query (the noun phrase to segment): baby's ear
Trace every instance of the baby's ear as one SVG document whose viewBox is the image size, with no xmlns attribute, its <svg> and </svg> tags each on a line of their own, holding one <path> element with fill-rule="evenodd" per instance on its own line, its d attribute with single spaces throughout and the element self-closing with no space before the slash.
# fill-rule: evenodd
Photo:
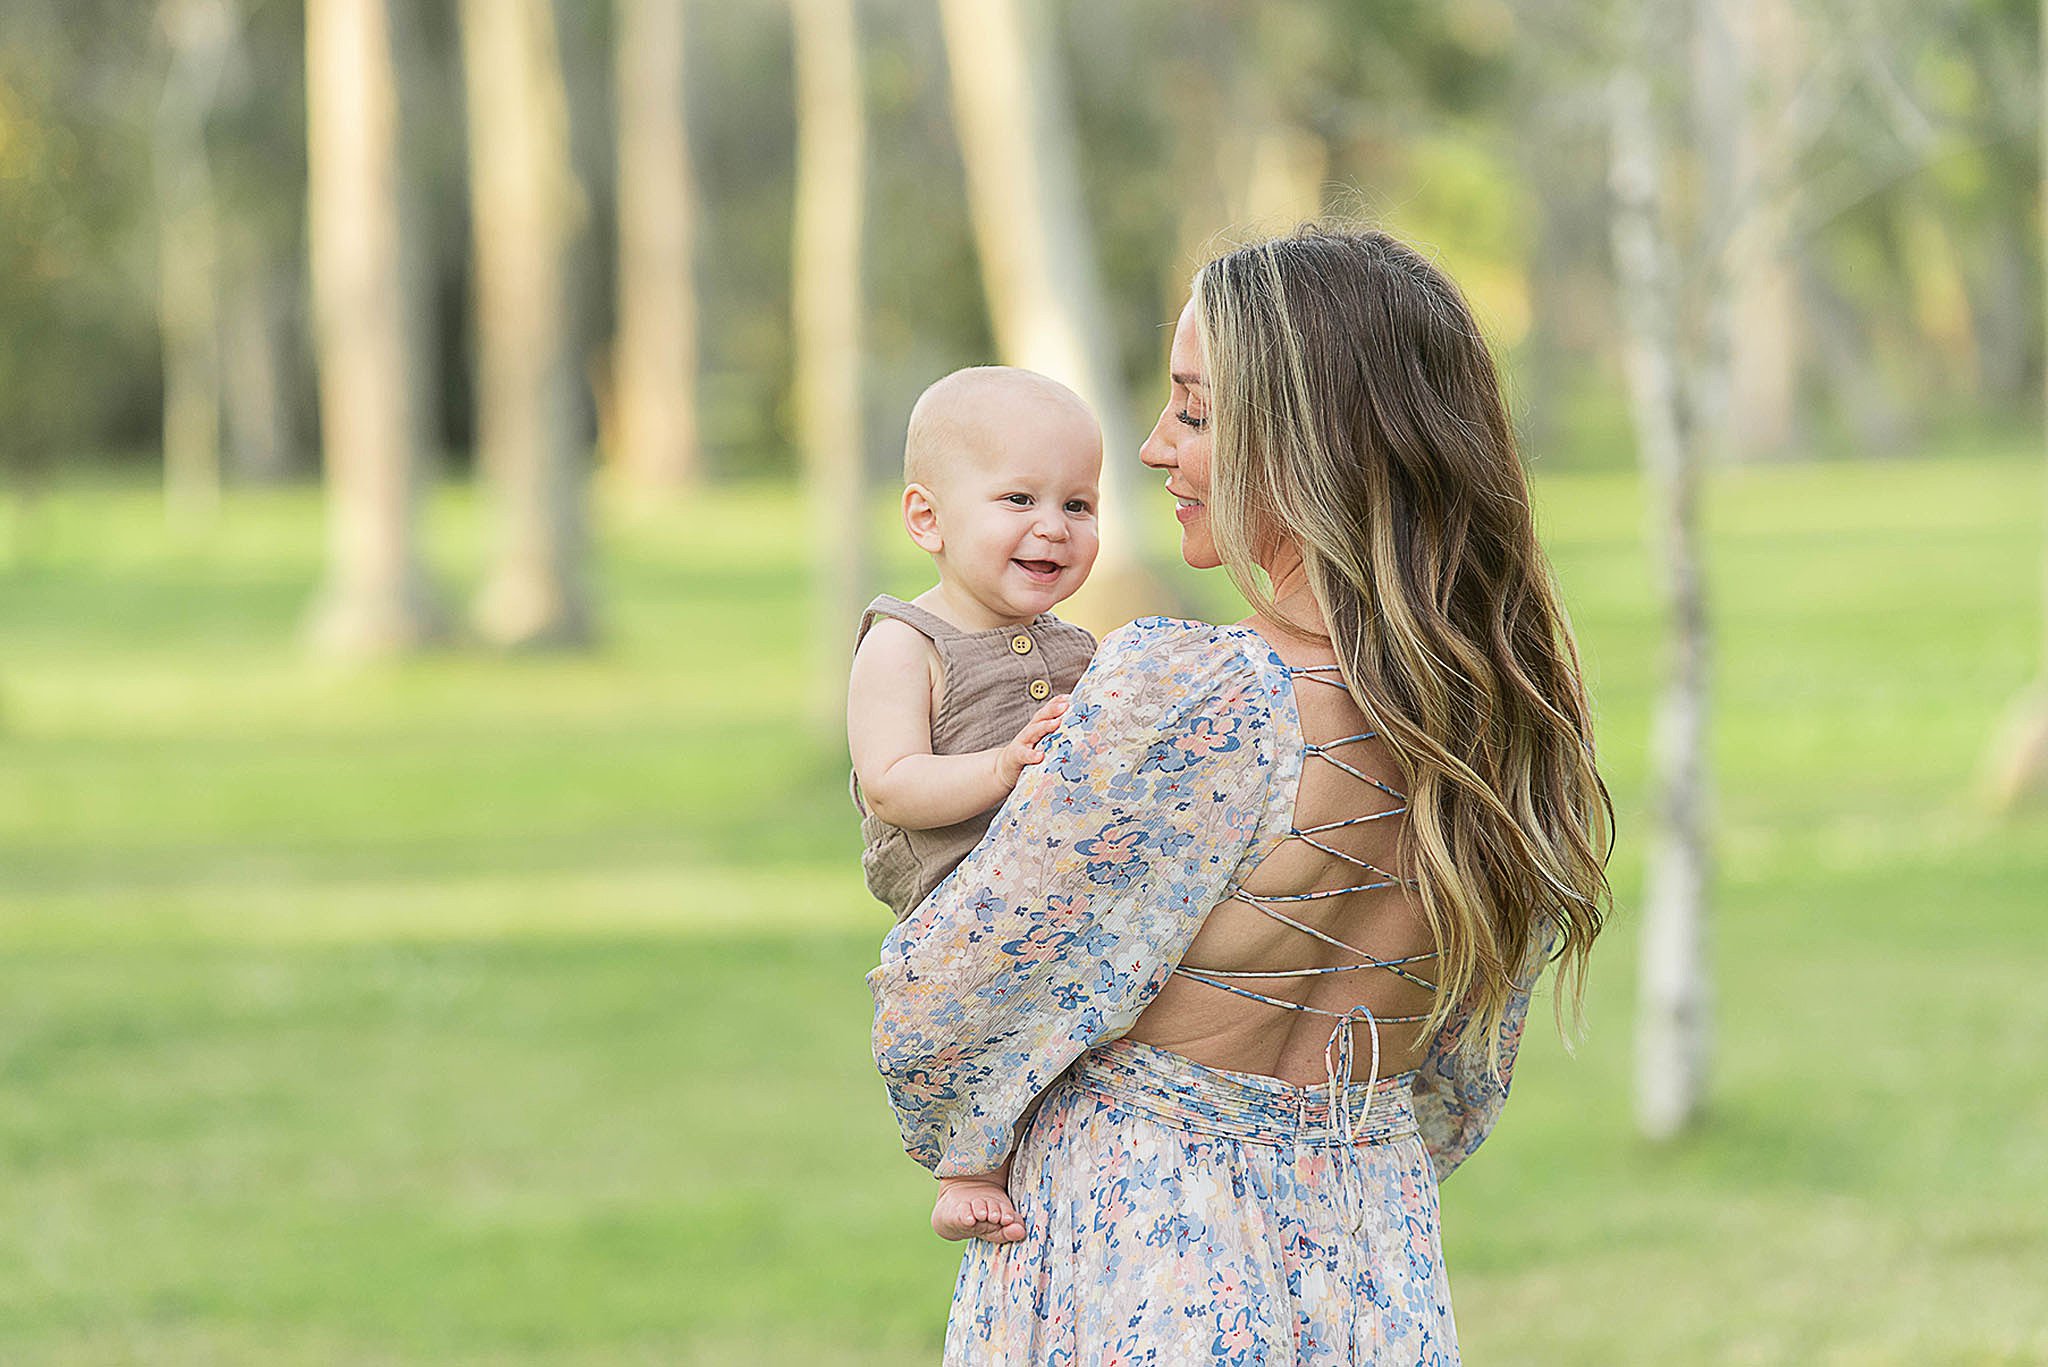
<svg viewBox="0 0 2048 1367">
<path fill-rule="evenodd" d="M 922 550 L 931 554 L 939 554 L 943 549 L 943 537 L 939 527 L 935 499 L 923 484 L 912 482 L 905 487 L 902 505 L 903 521 L 911 540 Z"/>
</svg>

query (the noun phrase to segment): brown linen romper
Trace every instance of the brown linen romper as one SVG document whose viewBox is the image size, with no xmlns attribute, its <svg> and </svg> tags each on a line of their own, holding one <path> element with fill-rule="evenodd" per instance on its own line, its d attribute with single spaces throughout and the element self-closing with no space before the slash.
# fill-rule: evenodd
<svg viewBox="0 0 2048 1367">
<path fill-rule="evenodd" d="M 1097 644 L 1091 633 L 1044 612 L 1022 626 L 967 633 L 921 607 L 881 594 L 864 611 L 857 631 L 856 648 L 878 616 L 898 619 L 927 636 L 938 653 L 942 669 L 941 700 L 930 731 L 932 754 L 970 753 L 1009 743 L 1050 697 L 1072 691 L 1093 656 Z M 890 907 L 900 922 L 979 843 L 1000 804 L 954 825 L 924 830 L 905 829 L 882 821 L 866 811 L 855 775 L 850 790 L 862 816 L 863 870 L 869 892 Z"/>
</svg>

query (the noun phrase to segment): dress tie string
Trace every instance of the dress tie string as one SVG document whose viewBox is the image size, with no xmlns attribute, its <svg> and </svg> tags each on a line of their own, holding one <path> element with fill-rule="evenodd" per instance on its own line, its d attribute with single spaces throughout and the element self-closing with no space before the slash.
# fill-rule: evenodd
<svg viewBox="0 0 2048 1367">
<path fill-rule="evenodd" d="M 1378 1020 L 1369 1008 L 1360 1004 L 1338 1017 L 1325 1051 L 1329 1096 L 1329 1121 L 1339 1136 L 1334 1161 L 1343 1175 L 1341 1185 L 1347 1212 L 1346 1227 L 1349 1234 L 1357 1235 L 1364 1225 L 1365 1209 L 1361 1196 L 1363 1180 L 1362 1161 L 1357 1149 L 1359 1133 L 1370 1117 L 1382 1059 Z M 1354 1062 L 1353 1023 L 1361 1019 L 1367 1024 L 1371 1041 L 1371 1059 L 1363 1110 L 1353 1119 L 1350 1092 Z"/>
<path fill-rule="evenodd" d="M 1378 1020 L 1368 1006 L 1358 1005 L 1338 1017 L 1325 1051 L 1330 1118 L 1347 1146 L 1359 1142 L 1359 1134 L 1370 1116 L 1381 1063 L 1381 1043 Z M 1353 1119 L 1348 1086 L 1352 1080 L 1354 1048 L 1351 1026 L 1361 1019 L 1368 1025 L 1371 1042 L 1371 1058 L 1364 1109 Z"/>
</svg>

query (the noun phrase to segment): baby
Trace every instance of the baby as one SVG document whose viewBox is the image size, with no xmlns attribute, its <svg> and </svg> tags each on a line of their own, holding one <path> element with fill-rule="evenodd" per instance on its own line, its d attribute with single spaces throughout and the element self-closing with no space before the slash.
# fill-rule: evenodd
<svg viewBox="0 0 2048 1367">
<path fill-rule="evenodd" d="M 1089 408 L 1066 387 L 1029 370 L 980 366 L 952 373 L 928 387 L 912 410 L 904 459 L 903 519 L 911 540 L 933 558 L 939 582 L 909 602 L 879 596 L 862 616 L 849 685 L 848 724 L 854 798 L 863 813 L 864 871 L 869 889 L 902 919 L 972 850 L 1027 765 L 1044 758 L 1037 746 L 1052 732 L 1096 645 L 1091 635 L 1048 612 L 1083 585 L 1097 554 L 1101 432 Z M 1008 1165 L 992 1174 L 941 1178 L 932 1227 L 945 1238 L 1010 1242 L 1023 1237 L 1023 1225 L 1007 1193 Z"/>
</svg>

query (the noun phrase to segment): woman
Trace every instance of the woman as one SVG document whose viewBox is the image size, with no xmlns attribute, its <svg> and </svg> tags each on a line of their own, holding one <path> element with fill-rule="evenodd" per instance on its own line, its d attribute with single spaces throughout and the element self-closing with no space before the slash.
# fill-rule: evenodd
<svg viewBox="0 0 2048 1367">
<path fill-rule="evenodd" d="M 1456 287 L 1418 254 L 1385 234 L 1309 231 L 1226 254 L 1200 271 L 1171 343 L 1171 398 L 1140 454 L 1175 497 L 1188 564 L 1228 570 L 1256 611 L 1232 628 L 1148 618 L 1107 637 L 1058 731 L 974 853 L 890 936 L 874 974 L 876 1053 L 911 1154 L 941 1174 L 996 1170 L 1015 1148 L 1009 1188 L 1026 1226 L 1021 1242 L 967 1245 L 947 1333 L 948 1363 L 1455 1363 L 1458 1354 L 1439 1239 L 1436 1183 L 1482 1142 L 1503 1103 L 1534 979 L 1554 959 L 1575 1002 L 1604 902 L 1608 804 L 1572 636 L 1541 553 L 1492 360 Z"/>
</svg>

